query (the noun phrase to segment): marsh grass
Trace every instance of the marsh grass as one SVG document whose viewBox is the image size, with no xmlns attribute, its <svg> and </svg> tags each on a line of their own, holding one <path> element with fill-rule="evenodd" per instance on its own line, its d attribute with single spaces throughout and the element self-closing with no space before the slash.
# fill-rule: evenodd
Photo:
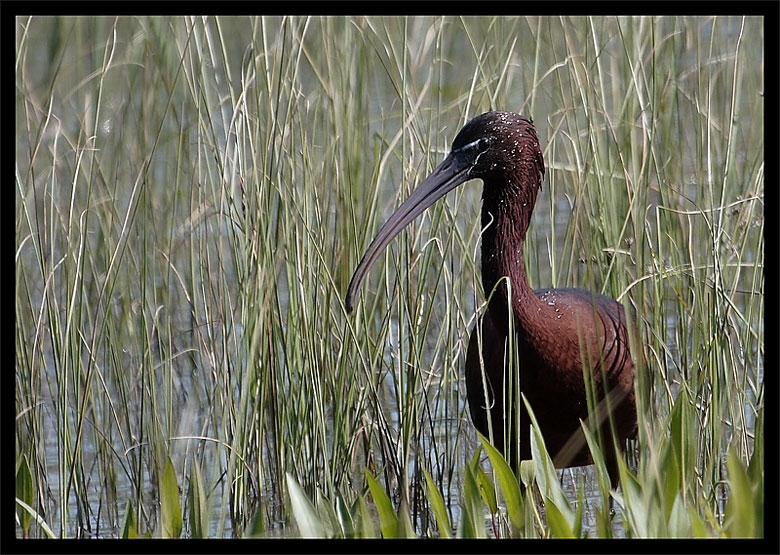
<svg viewBox="0 0 780 555">
<path fill-rule="evenodd" d="M 606 470 L 597 464 L 598 499 L 591 524 L 585 523 L 583 474 L 575 474 L 575 493 L 564 493 L 539 437 L 534 436 L 534 458 L 516 479 L 489 445 L 480 443 L 468 418 L 462 370 L 468 336 L 484 300 L 478 265 L 480 188 L 474 183 L 452 193 L 408 227 L 370 274 L 353 315 L 346 316 L 342 301 L 352 270 L 384 218 L 442 158 L 465 120 L 488 109 L 510 109 L 534 116 L 548 169 L 529 234 L 526 261 L 533 287 L 572 286 L 603 292 L 624 302 L 633 318 L 640 408 L 637 469 L 621 468 L 621 489 L 612 494 L 625 537 L 763 536 L 763 20 L 757 18 L 17 18 L 16 377 L 17 535 L 36 537 L 450 536 L 610 537 L 617 532 L 607 510 Z"/>
</svg>

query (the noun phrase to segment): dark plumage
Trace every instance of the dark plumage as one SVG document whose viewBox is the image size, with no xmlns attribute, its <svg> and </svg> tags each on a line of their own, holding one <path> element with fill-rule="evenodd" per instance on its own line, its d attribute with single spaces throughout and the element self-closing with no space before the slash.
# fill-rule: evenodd
<svg viewBox="0 0 780 555">
<path fill-rule="evenodd" d="M 466 381 L 470 411 L 474 424 L 514 465 L 530 456 L 529 420 L 521 400 L 515 394 L 518 385 L 532 407 L 556 467 L 580 466 L 592 462 L 579 423 L 588 419 L 587 387 L 607 410 L 591 415 L 591 431 L 598 421 L 603 442 L 603 449 L 613 486 L 617 485 L 617 458 L 622 453 L 628 436 L 637 428 L 633 373 L 623 306 L 606 296 L 577 289 L 545 289 L 534 291 L 528 285 L 523 257 L 523 247 L 534 204 L 544 175 L 544 162 L 532 121 L 510 112 L 489 112 L 471 119 L 456 136 L 450 154 L 389 218 L 367 250 L 350 283 L 345 302 L 347 310 L 352 311 L 353 299 L 371 265 L 394 236 L 419 214 L 453 188 L 476 177 L 483 180 L 482 235 L 482 284 L 489 301 L 487 311 L 480 320 L 481 332 L 472 329 L 466 363 Z M 508 338 L 516 342 L 516 358 L 510 367 L 504 361 Z M 516 408 L 520 408 L 519 431 L 515 425 Z M 510 313 L 515 338 L 509 337 Z M 511 300 L 508 293 L 507 281 L 511 283 Z"/>
</svg>

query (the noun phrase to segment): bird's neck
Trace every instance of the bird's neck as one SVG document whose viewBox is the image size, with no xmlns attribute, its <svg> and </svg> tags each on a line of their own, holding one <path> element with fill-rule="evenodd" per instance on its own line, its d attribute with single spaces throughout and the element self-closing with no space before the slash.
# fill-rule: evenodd
<svg viewBox="0 0 780 555">
<path fill-rule="evenodd" d="M 526 319 L 531 323 L 539 301 L 528 282 L 524 259 L 524 244 L 536 195 L 534 190 L 533 195 L 526 198 L 516 197 L 510 202 L 506 199 L 483 197 L 482 224 L 483 229 L 482 242 L 482 275 L 485 294 L 489 301 L 488 308 L 493 314 L 507 314 L 510 306 L 521 327 Z"/>
</svg>

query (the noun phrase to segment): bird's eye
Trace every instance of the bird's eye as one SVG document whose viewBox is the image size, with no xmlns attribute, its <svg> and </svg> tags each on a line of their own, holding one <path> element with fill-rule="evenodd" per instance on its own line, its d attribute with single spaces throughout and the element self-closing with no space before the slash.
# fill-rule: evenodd
<svg viewBox="0 0 780 555">
<path fill-rule="evenodd" d="M 453 153 L 468 153 L 469 156 L 477 156 L 485 152 L 490 147 L 490 140 L 486 138 L 479 138 L 469 143 L 459 147 L 453 146 Z"/>
</svg>

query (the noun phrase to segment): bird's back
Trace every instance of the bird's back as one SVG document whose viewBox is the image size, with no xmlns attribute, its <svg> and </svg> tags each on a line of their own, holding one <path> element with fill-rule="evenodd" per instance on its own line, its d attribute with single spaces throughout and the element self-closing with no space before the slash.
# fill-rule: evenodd
<svg viewBox="0 0 780 555">
<path fill-rule="evenodd" d="M 525 410 L 520 411 L 520 432 L 503 424 L 514 421 L 512 410 L 505 413 L 504 406 L 517 407 L 523 403 L 511 391 L 521 391 L 529 401 L 546 442 L 547 449 L 559 467 L 577 466 L 590 463 L 590 455 L 580 430 L 580 421 L 586 421 L 590 415 L 600 419 L 602 435 L 609 440 L 613 427 L 621 452 L 627 437 L 636 429 L 636 413 L 633 383 L 633 366 L 629 349 L 628 334 L 623 307 L 611 298 L 577 289 L 544 289 L 533 292 L 550 310 L 537 324 L 545 333 L 539 333 L 530 325 L 523 327 L 515 321 L 516 359 L 508 372 L 504 359 L 507 348 L 507 328 L 500 319 L 504 314 L 488 311 L 481 320 L 481 332 L 472 331 L 466 365 L 466 374 L 470 410 L 475 426 L 485 436 L 492 434 L 494 444 L 514 461 L 530 458 L 529 420 Z M 588 391 L 592 392 L 603 410 L 598 413 L 588 412 Z M 614 451 L 611 441 L 604 446 Z M 509 450 L 503 450 L 508 441 Z"/>
</svg>

